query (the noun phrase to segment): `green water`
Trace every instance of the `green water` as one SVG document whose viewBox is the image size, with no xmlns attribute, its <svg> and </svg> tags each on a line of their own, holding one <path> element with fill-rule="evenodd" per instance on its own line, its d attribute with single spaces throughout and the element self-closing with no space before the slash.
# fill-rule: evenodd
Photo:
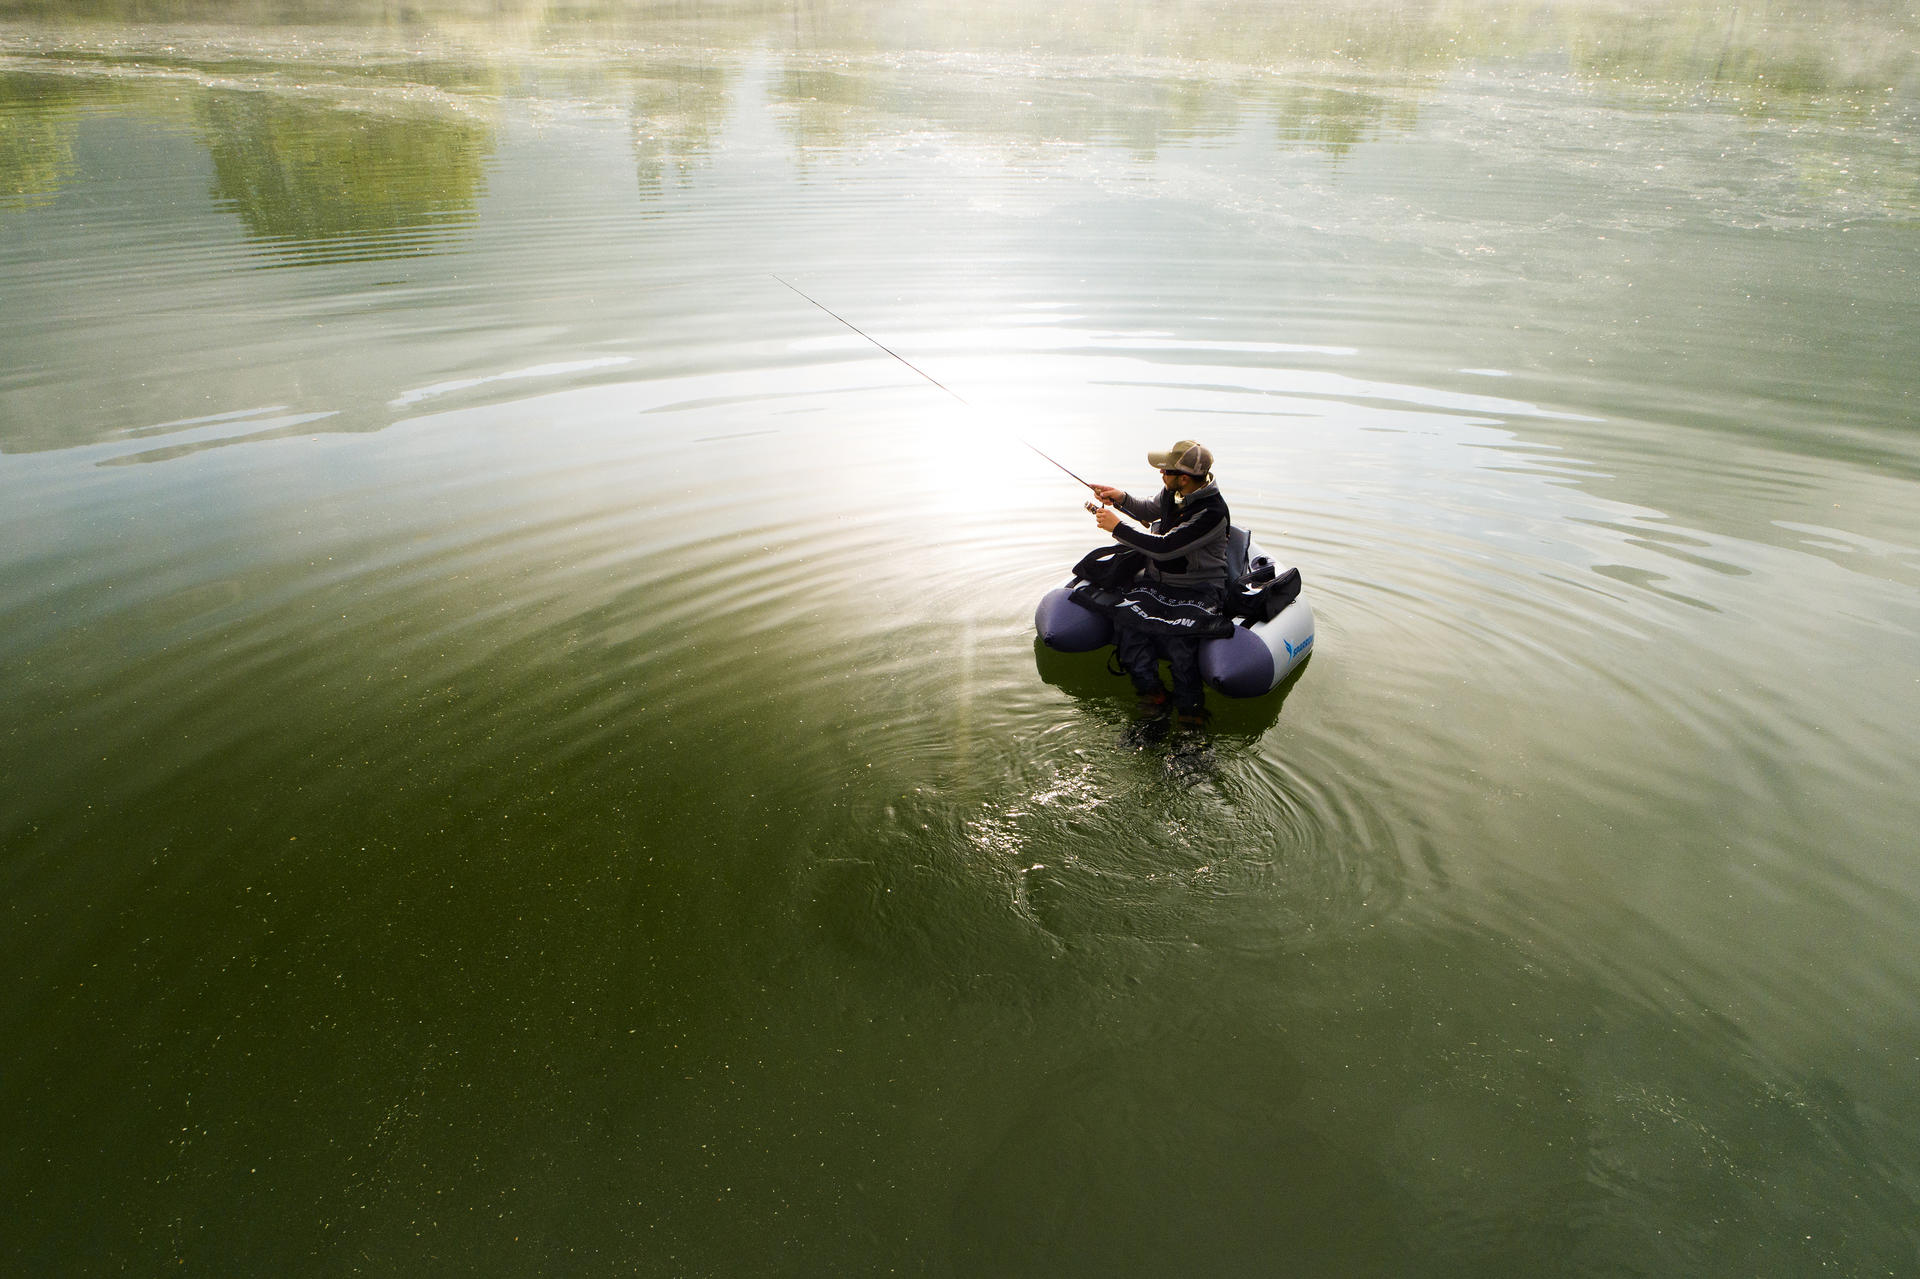
<svg viewBox="0 0 1920 1279">
<path fill-rule="evenodd" d="M 1920 799 L 1920 325 L 1920 18 L 1909 4 L 823 5 L 377 5 L 2 3 L 0 36 L 0 1270 L 24 1274 L 1907 1275 L 1920 1267 Z M 1032 607 L 1099 538 L 1075 488 L 1022 438 L 1097 481 L 1150 485 L 1145 452 L 1203 439 L 1237 520 L 1306 579 L 1316 656 L 1282 695 L 1215 704 L 1207 770 L 1127 744 L 1131 696 L 1100 657 L 1037 650 Z M 777 272 L 963 395 L 965 409 L 780 285 Z"/>
</svg>

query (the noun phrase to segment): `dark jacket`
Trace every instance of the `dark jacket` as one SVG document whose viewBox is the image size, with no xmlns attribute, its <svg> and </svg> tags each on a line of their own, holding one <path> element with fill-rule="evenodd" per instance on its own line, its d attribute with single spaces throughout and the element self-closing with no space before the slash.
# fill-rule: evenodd
<svg viewBox="0 0 1920 1279">
<path fill-rule="evenodd" d="M 1122 511 L 1151 524 L 1146 532 L 1122 523 L 1111 532 L 1115 541 L 1142 552 L 1150 561 L 1147 575 L 1171 585 L 1226 585 L 1230 512 L 1215 483 L 1210 482 L 1181 502 L 1171 489 L 1162 489 L 1156 500 L 1137 498 L 1128 493 L 1117 504 Z"/>
</svg>

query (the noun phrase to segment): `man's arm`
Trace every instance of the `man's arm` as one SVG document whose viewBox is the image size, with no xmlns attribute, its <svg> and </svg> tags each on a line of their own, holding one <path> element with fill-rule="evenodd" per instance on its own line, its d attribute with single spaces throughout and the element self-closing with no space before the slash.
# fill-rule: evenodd
<svg viewBox="0 0 1920 1279">
<path fill-rule="evenodd" d="M 1199 547 L 1226 536 L 1228 520 L 1218 505 L 1208 505 L 1192 512 L 1161 535 L 1116 522 L 1116 526 L 1109 530 L 1116 541 L 1139 551 L 1156 561 L 1182 557 Z"/>
</svg>

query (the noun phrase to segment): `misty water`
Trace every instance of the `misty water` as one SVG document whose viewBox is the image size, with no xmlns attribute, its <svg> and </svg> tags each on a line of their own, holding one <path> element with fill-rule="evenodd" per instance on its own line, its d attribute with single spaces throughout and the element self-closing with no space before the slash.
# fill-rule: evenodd
<svg viewBox="0 0 1920 1279">
<path fill-rule="evenodd" d="M 0 1265 L 13 1274 L 1908 1275 L 1920 1268 L 1920 433 L 1920 42 L 1911 3 L 934 4 L 347 4 L 317 23 L 293 5 L 0 1 Z M 1146 451 L 1202 439 L 1239 524 L 1303 575 L 1319 628 L 1305 672 L 1272 697 L 1214 703 L 1206 770 L 1130 744 L 1131 692 L 1098 655 L 1038 650 L 1032 608 L 1101 537 L 1075 485 L 1023 442 L 1104 483 L 1151 486 Z M 959 394 L 960 404 L 781 284 L 788 280 Z"/>
</svg>

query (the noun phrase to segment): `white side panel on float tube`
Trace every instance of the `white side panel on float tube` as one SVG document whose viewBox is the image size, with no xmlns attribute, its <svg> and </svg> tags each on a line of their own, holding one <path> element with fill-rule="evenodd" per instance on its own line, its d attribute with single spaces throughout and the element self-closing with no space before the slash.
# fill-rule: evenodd
<svg viewBox="0 0 1920 1279">
<path fill-rule="evenodd" d="M 1271 619 L 1253 624 L 1237 622 L 1232 636 L 1203 642 L 1200 652 L 1201 673 L 1206 683 L 1228 697 L 1257 697 L 1273 690 L 1295 672 L 1310 654 L 1314 633 L 1314 616 L 1310 605 L 1302 593 Z M 1237 573 L 1263 560 L 1272 565 L 1275 576 L 1285 575 L 1287 568 L 1272 562 L 1237 525 L 1231 532 L 1242 541 L 1233 550 L 1238 562 L 1230 567 Z"/>
<path fill-rule="evenodd" d="M 1313 642 L 1314 622 L 1310 604 L 1299 596 L 1273 619 L 1250 626 L 1238 622 L 1231 637 L 1202 642 L 1200 653 L 1201 673 L 1206 683 L 1227 696 L 1255 698 L 1275 689 L 1307 659 Z"/>
</svg>

